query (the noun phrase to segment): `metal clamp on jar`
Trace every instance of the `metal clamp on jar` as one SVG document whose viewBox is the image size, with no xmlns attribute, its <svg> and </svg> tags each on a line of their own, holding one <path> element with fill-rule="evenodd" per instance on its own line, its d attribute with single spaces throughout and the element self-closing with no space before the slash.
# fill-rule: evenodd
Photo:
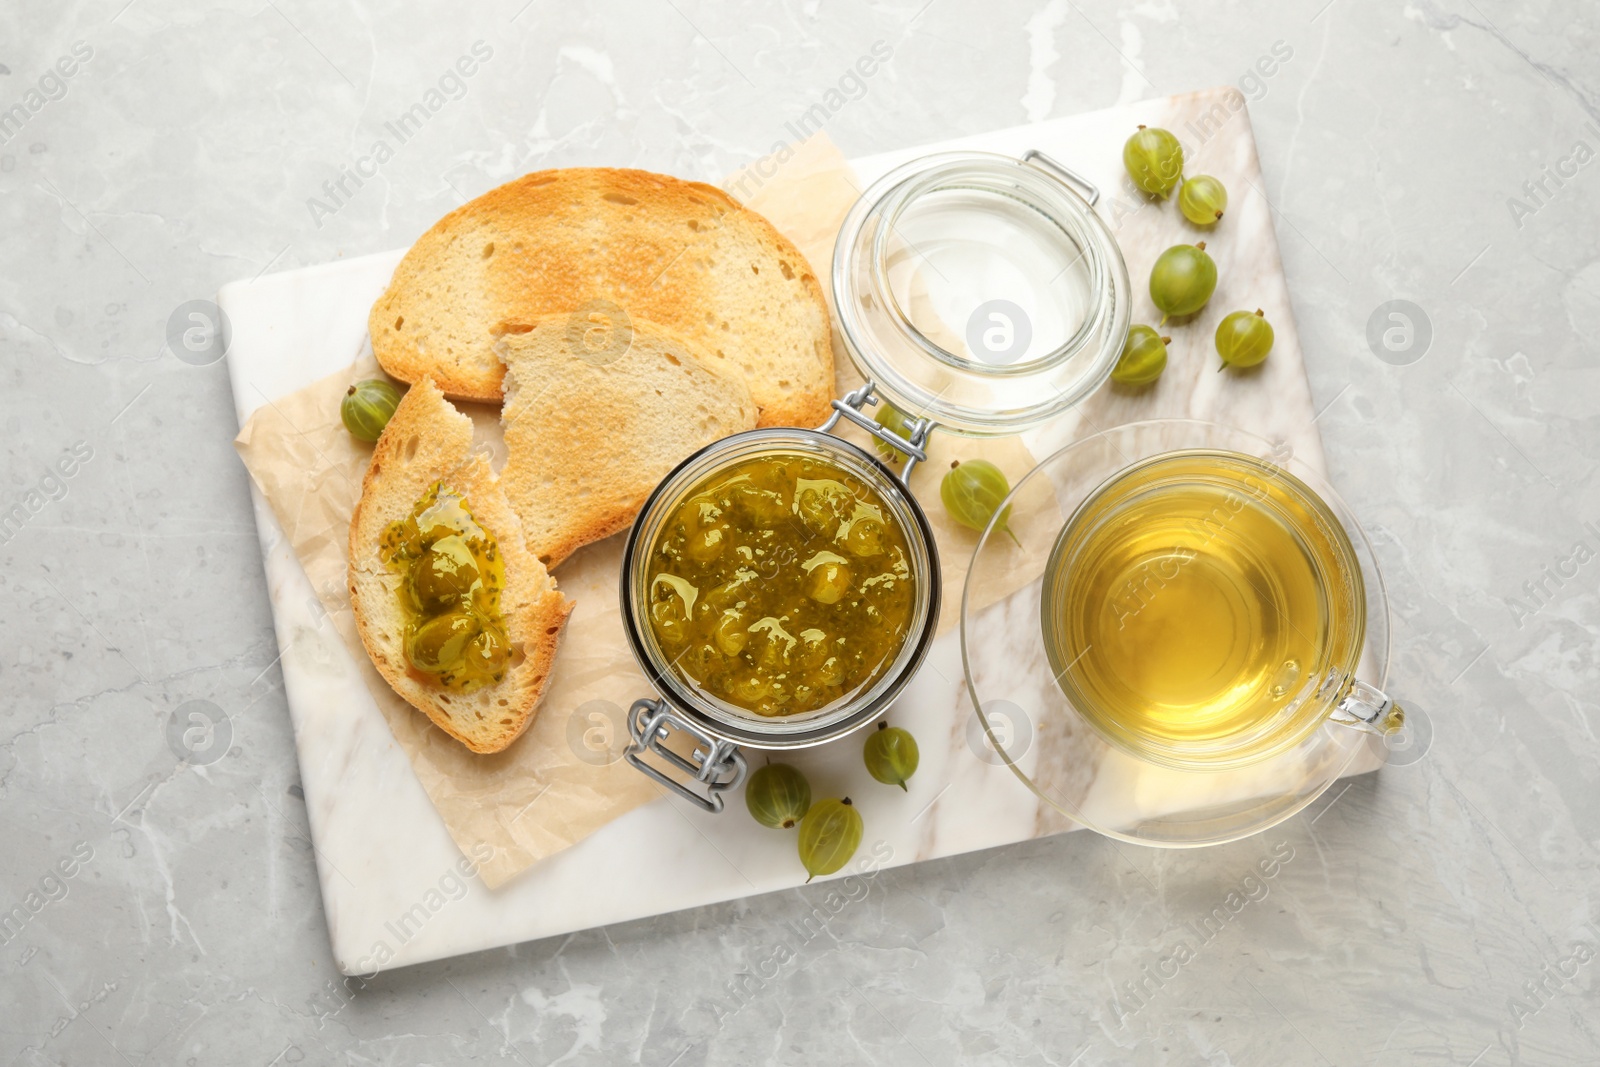
<svg viewBox="0 0 1600 1067">
<path fill-rule="evenodd" d="M 910 162 L 873 183 L 847 215 L 836 243 L 831 279 L 842 337 L 866 384 L 833 403 L 833 415 L 818 429 L 761 428 L 723 439 L 694 454 L 667 475 L 647 499 L 625 545 L 620 596 L 625 627 L 635 656 L 661 696 L 632 705 L 628 761 L 677 794 L 714 813 L 747 773 L 740 746 L 776 752 L 831 742 L 877 719 L 914 675 L 933 641 L 940 608 L 940 566 L 932 529 L 906 482 L 912 469 L 927 458 L 923 445 L 934 428 L 971 436 L 1011 435 L 1072 408 L 1105 382 L 1121 350 L 1130 319 L 1129 278 L 1115 239 L 1092 207 L 1099 193 L 1091 183 L 1036 151 L 1020 159 L 988 153 L 943 153 Z M 760 714 L 707 690 L 685 671 L 651 625 L 652 552 L 697 485 L 762 456 L 796 457 L 796 462 L 834 471 L 881 505 L 880 512 L 904 537 L 910 613 L 899 648 L 868 678 L 826 705 L 791 714 Z M 829 432 L 846 420 L 907 456 L 898 476 L 875 455 Z M 906 415 L 904 435 L 880 425 L 865 410 L 883 399 Z"/>
</svg>

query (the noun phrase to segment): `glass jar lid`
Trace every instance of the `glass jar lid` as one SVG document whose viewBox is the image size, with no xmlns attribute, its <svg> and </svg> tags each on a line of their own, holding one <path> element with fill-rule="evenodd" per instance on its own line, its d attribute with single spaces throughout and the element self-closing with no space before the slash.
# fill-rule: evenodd
<svg viewBox="0 0 1600 1067">
<path fill-rule="evenodd" d="M 835 302 L 847 350 L 858 367 L 896 407 L 954 432 L 983 436 L 1014 434 L 1075 406 L 1108 378 L 1124 344 L 1132 310 L 1127 270 L 1113 235 L 1091 207 L 1098 194 L 1087 182 L 1037 152 L 1022 158 L 973 152 L 930 155 L 896 168 L 868 189 L 846 216 L 836 244 L 832 274 Z"/>
</svg>

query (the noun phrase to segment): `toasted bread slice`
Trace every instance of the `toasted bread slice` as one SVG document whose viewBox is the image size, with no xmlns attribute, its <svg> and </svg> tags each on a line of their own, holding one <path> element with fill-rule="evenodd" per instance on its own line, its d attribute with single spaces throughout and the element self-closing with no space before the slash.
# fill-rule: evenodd
<svg viewBox="0 0 1600 1067">
<path fill-rule="evenodd" d="M 634 318 L 625 338 L 612 334 L 596 343 L 564 315 L 537 321 L 529 331 L 505 338 L 506 379 L 502 421 L 508 456 L 500 477 L 531 549 L 547 567 L 554 568 L 579 547 L 627 528 L 659 480 L 682 459 L 715 440 L 756 426 L 758 410 L 742 378 L 698 351 L 690 342 L 649 321 Z"/>
<path fill-rule="evenodd" d="M 376 446 L 350 526 L 348 586 L 359 635 L 375 666 L 397 693 L 426 715 L 441 729 L 476 753 L 493 753 L 507 748 L 530 724 L 547 685 L 563 627 L 574 605 L 557 590 L 545 567 L 527 550 L 520 523 L 484 457 L 472 455 L 472 420 L 454 409 L 430 379 L 422 378 L 402 399 Z M 404 650 L 406 615 L 399 596 L 402 577 L 379 558 L 380 539 L 389 523 L 407 518 L 430 486 L 440 480 L 463 496 L 476 521 L 497 539 L 506 573 L 500 604 L 513 652 L 510 666 L 501 681 L 465 694 L 453 691 L 409 667 Z"/>
<path fill-rule="evenodd" d="M 801 253 L 765 219 L 711 186 L 637 170 L 577 168 L 534 172 L 482 195 L 441 219 L 407 253 L 369 316 L 373 352 L 386 371 L 408 383 L 428 374 L 453 399 L 500 400 L 504 370 L 495 345 L 549 314 L 580 314 L 595 307 L 662 325 L 743 375 L 760 411 L 760 425 L 815 425 L 828 417 L 834 382 L 829 317 L 820 284 Z"/>
</svg>

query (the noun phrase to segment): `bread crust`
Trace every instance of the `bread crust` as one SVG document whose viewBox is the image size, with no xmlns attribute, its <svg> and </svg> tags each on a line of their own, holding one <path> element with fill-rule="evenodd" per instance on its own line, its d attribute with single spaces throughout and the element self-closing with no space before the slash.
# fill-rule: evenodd
<svg viewBox="0 0 1600 1067">
<path fill-rule="evenodd" d="M 455 410 L 426 375 L 408 390 L 376 445 L 349 529 L 349 591 L 359 636 L 374 665 L 394 690 L 449 735 L 477 753 L 501 752 L 527 729 L 547 688 L 564 626 L 575 605 L 557 590 L 546 569 L 526 547 L 520 522 L 483 456 L 472 455 L 472 420 Z M 398 595 L 401 578 L 379 558 L 380 539 L 389 522 L 407 517 L 431 484 L 441 480 L 464 496 L 475 518 L 498 542 L 506 571 L 500 606 L 515 654 L 503 680 L 469 694 L 450 692 L 408 666 L 403 648 L 405 619 Z"/>
<path fill-rule="evenodd" d="M 495 352 L 500 338 L 550 314 L 573 314 L 601 301 L 665 327 L 741 372 L 760 409 L 759 425 L 817 425 L 829 415 L 834 385 L 830 319 L 821 284 L 800 251 L 767 220 L 712 186 L 636 169 L 573 168 L 535 172 L 496 188 L 450 213 L 422 236 L 402 260 L 368 318 L 374 352 L 386 372 L 411 383 L 428 374 L 450 398 L 493 402 L 501 398 L 504 369 Z"/>
</svg>

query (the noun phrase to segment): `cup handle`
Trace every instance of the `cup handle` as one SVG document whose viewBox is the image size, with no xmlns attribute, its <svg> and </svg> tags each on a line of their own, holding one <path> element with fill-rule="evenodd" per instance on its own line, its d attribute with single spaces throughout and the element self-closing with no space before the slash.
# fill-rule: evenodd
<svg viewBox="0 0 1600 1067">
<path fill-rule="evenodd" d="M 1381 736 L 1400 730 L 1405 723 L 1405 712 L 1402 706 L 1375 687 L 1356 678 L 1330 715 L 1330 721 Z"/>
</svg>

